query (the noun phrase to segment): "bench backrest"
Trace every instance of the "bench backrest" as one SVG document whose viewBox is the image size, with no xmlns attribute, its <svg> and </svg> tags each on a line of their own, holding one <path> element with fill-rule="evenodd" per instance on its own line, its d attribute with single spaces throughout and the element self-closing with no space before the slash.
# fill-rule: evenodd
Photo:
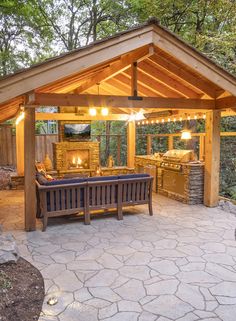
<svg viewBox="0 0 236 321">
<path fill-rule="evenodd" d="M 56 185 L 47 186 L 41 185 L 36 181 L 38 198 L 40 199 L 40 203 L 43 211 L 50 212 L 67 211 L 84 210 L 86 206 L 90 209 L 107 208 L 111 208 L 116 207 L 118 203 L 125 205 L 144 203 L 148 202 L 152 192 L 152 182 L 153 178 L 149 176 L 142 177 L 126 178 L 125 177 L 109 180 L 110 179 L 102 180 L 89 180 L 79 183 Z"/>
</svg>

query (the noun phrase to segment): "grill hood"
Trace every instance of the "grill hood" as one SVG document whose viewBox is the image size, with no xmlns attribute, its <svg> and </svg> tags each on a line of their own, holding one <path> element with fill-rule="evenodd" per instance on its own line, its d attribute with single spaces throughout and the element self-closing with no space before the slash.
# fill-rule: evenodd
<svg viewBox="0 0 236 321">
<path fill-rule="evenodd" d="M 193 150 L 181 150 L 173 149 L 175 150 L 170 150 L 166 152 L 163 156 L 163 161 L 178 162 L 185 163 L 196 160 L 196 158 L 195 154 Z"/>
</svg>

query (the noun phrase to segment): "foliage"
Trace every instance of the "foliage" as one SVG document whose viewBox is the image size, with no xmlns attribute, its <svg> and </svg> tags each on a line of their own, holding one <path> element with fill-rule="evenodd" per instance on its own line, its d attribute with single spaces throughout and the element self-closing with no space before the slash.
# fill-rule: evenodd
<svg viewBox="0 0 236 321">
<path fill-rule="evenodd" d="M 0 292 L 3 292 L 7 290 L 12 288 L 11 281 L 5 272 L 1 271 L 0 272 Z"/>
<path fill-rule="evenodd" d="M 193 0 L 189 1 L 181 0 L 176 1 L 172 0 L 160 1 L 162 0 L 129 0 L 130 10 L 139 22 L 145 21 L 148 17 L 153 16 L 157 17 L 162 25 L 173 31 L 175 33 L 181 36 L 185 41 L 201 51 L 216 62 L 230 71 L 236 73 L 236 1 L 228 0 L 219 0 L 215 1 L 205 0 Z"/>
</svg>

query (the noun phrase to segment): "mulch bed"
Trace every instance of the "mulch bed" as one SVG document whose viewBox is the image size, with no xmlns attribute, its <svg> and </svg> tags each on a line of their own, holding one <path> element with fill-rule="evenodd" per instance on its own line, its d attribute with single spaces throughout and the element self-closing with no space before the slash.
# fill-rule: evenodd
<svg viewBox="0 0 236 321">
<path fill-rule="evenodd" d="M 28 262 L 22 258 L 20 258 L 17 263 L 0 264 L 0 321 L 33 321 L 38 320 L 41 310 L 44 297 L 44 284 L 42 276 L 40 272 Z"/>
</svg>

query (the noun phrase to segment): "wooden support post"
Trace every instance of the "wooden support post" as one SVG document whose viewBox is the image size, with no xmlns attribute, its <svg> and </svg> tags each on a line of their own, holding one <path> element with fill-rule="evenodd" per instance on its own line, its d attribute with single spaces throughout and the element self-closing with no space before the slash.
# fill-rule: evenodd
<svg viewBox="0 0 236 321">
<path fill-rule="evenodd" d="M 137 79 L 137 62 L 133 62 L 133 64 L 131 66 L 131 95 L 136 97 L 137 96 L 138 96 Z"/>
<path fill-rule="evenodd" d="M 22 120 L 17 124 L 16 125 L 16 155 L 17 175 L 22 176 L 24 176 L 24 120 Z"/>
<path fill-rule="evenodd" d="M 171 134 L 168 138 L 168 150 L 173 150 L 174 148 L 174 143 L 173 138 L 174 138 Z"/>
<path fill-rule="evenodd" d="M 147 155 L 150 155 L 151 154 L 152 144 L 152 137 L 149 133 L 147 136 Z"/>
<path fill-rule="evenodd" d="M 25 161 L 24 165 L 25 179 L 25 227 L 26 231 L 31 231 L 35 230 L 36 226 L 36 201 L 35 178 L 35 108 L 26 107 L 25 110 L 24 136 L 24 157 Z"/>
<path fill-rule="evenodd" d="M 199 136 L 199 160 L 204 161 L 205 155 L 205 135 L 203 134 Z"/>
<path fill-rule="evenodd" d="M 205 139 L 205 168 L 204 191 L 204 203 L 206 206 L 213 207 L 217 206 L 218 202 L 219 194 L 219 182 L 220 160 L 220 121 L 221 115 L 220 111 L 214 110 L 206 113 L 206 119 L 205 130 L 206 134 Z"/>
<path fill-rule="evenodd" d="M 136 133 L 135 122 L 133 121 L 129 121 L 127 127 L 127 166 L 133 168 L 134 166 L 134 162 L 136 151 Z"/>
</svg>

